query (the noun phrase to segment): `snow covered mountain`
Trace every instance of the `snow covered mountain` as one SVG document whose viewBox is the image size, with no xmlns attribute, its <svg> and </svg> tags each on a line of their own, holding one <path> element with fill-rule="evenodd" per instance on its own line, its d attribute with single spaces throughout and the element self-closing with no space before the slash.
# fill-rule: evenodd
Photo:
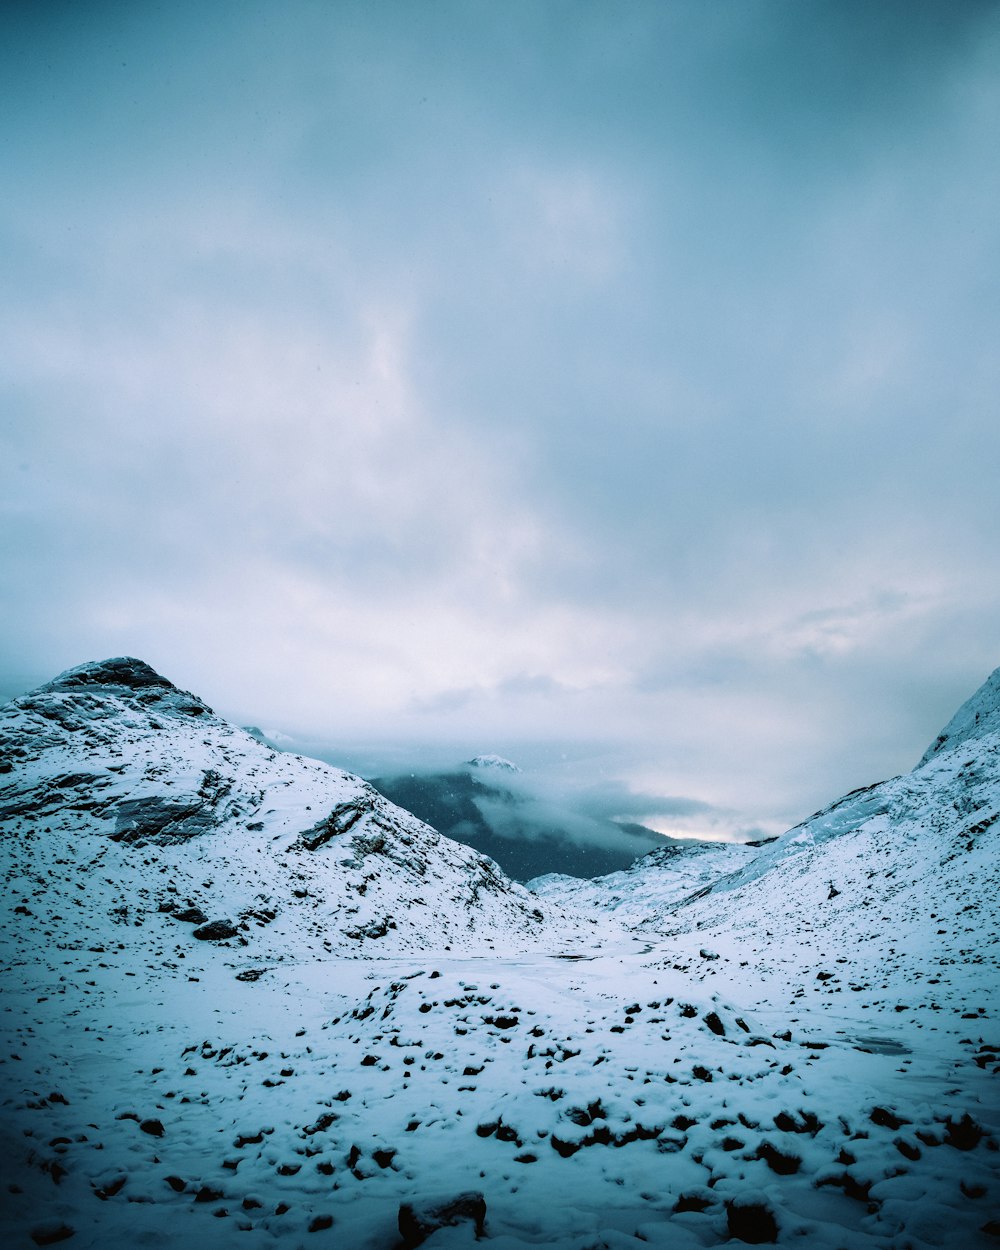
<svg viewBox="0 0 1000 1250">
<path fill-rule="evenodd" d="M 480 754 L 467 761 L 470 766 L 481 769 L 492 769 L 502 772 L 521 773 L 521 768 L 510 760 L 495 754 Z"/>
<path fill-rule="evenodd" d="M 761 843 L 750 844 L 692 841 L 670 841 L 665 839 L 667 844 L 640 856 L 625 870 L 590 879 L 584 879 L 557 873 L 543 875 L 526 882 L 528 888 L 541 897 L 565 907 L 574 907 L 589 911 L 598 908 L 613 913 L 618 921 L 631 925 L 658 926 L 689 896 L 753 861 L 760 852 Z"/>
<path fill-rule="evenodd" d="M 772 1002 L 779 981 L 796 994 L 809 982 L 824 1011 L 837 1012 L 843 994 L 862 995 L 871 1018 L 886 1017 L 901 1025 L 916 1019 L 928 1005 L 935 1016 L 976 1022 L 989 1018 L 1000 997 L 1000 675 L 998 669 L 960 710 L 910 773 L 855 791 L 809 818 L 760 851 L 751 862 L 711 884 L 677 910 L 666 931 L 683 930 L 715 945 L 739 964 L 766 942 L 771 972 L 767 989 Z M 639 927 L 665 930 L 651 915 Z M 984 1025 L 965 1025 L 961 1029 L 975 1034 Z M 725 960 L 712 969 L 721 978 Z"/>
<path fill-rule="evenodd" d="M 567 927 L 555 913 L 547 918 L 534 896 L 508 880 L 489 858 L 443 838 L 360 780 L 326 764 L 275 751 L 217 717 L 199 698 L 178 689 L 139 660 L 122 658 L 80 666 L 0 709 L 0 815 L 9 862 L 8 881 L 24 873 L 35 880 L 21 901 L 27 918 L 41 913 L 61 938 L 73 935 L 101 892 L 105 909 L 129 929 L 141 928 L 148 941 L 168 944 L 185 925 L 199 938 L 232 942 L 250 958 L 270 960 L 289 950 L 360 953 L 375 943 L 389 949 L 497 947 L 514 951 L 558 940 Z M 59 862 L 72 853 L 75 871 L 87 878 L 87 906 Z"/>
<path fill-rule="evenodd" d="M 512 884 L 478 853 L 448 841 L 339 769 L 270 750 L 134 659 L 82 666 L 0 710 L 0 1003 L 0 1245 L 310 1248 L 470 1247 L 481 1238 L 499 1250 L 614 1250 L 772 1244 L 821 1250 L 984 1250 L 1000 1238 L 1000 1033 L 997 1026 L 997 828 L 1000 823 L 1000 734 L 985 697 L 975 735 L 958 732 L 913 773 L 849 796 L 762 849 L 711 883 L 707 855 L 689 860 L 682 901 L 669 854 L 593 887 L 584 911 L 567 911 Z"/>
<path fill-rule="evenodd" d="M 497 756 L 479 756 L 448 772 L 412 772 L 371 778 L 372 784 L 391 801 L 411 811 L 443 833 L 495 859 L 508 875 L 521 882 L 554 872 L 583 879 L 625 868 L 638 856 L 663 844 L 662 835 L 635 823 L 630 824 L 587 812 L 575 803 L 573 795 L 547 792 L 544 783 L 523 774 L 519 767 Z"/>
</svg>

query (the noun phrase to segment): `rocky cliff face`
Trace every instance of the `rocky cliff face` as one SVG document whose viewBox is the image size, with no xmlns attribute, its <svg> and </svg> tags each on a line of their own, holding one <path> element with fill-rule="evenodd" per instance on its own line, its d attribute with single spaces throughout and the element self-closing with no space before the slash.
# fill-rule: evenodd
<svg viewBox="0 0 1000 1250">
<path fill-rule="evenodd" d="M 191 935 L 229 941 L 249 957 L 272 958 L 289 950 L 393 952 L 421 948 L 525 949 L 562 939 L 570 930 L 559 914 L 507 879 L 489 858 L 448 840 L 384 798 L 360 779 L 320 762 L 274 751 L 216 715 L 201 699 L 176 687 L 140 660 L 120 658 L 79 666 L 0 709 L 0 855 L 9 889 L 21 891 L 24 914 L 64 934 L 103 915 L 163 946 L 189 942 Z"/>
</svg>

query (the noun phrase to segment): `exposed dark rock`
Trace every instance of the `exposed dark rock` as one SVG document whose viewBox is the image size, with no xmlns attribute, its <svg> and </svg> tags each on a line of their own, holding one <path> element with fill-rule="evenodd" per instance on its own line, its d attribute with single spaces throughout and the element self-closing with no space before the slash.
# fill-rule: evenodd
<svg viewBox="0 0 1000 1250">
<path fill-rule="evenodd" d="M 726 1207 L 729 1233 L 731 1237 L 749 1244 L 759 1244 L 776 1243 L 778 1236 L 778 1226 L 773 1212 L 765 1202 L 748 1198 L 744 1199 L 736 1198 L 727 1202 Z"/>
<path fill-rule="evenodd" d="M 205 941 L 219 941 L 238 936 L 238 930 L 227 920 L 214 920 L 194 930 L 192 935 L 197 939 Z"/>
<path fill-rule="evenodd" d="M 517 1026 L 519 1020 L 517 1016 L 511 1016 L 499 1014 L 495 1016 L 489 1016 L 483 1017 L 483 1022 L 502 1030 L 506 1030 Z"/>
<path fill-rule="evenodd" d="M 984 1135 L 983 1130 L 966 1112 L 960 1120 L 956 1121 L 949 1117 L 945 1124 L 945 1143 L 961 1151 L 969 1151 L 978 1146 Z"/>
<path fill-rule="evenodd" d="M 66 1240 L 75 1235 L 75 1230 L 71 1227 L 62 1223 L 50 1223 L 36 1227 L 31 1231 L 30 1236 L 35 1245 L 42 1246 L 54 1244 Z"/>
<path fill-rule="evenodd" d="M 878 1106 L 873 1109 L 870 1115 L 871 1122 L 878 1126 L 896 1130 L 910 1121 L 897 1115 L 889 1108 Z"/>
<path fill-rule="evenodd" d="M 139 1126 L 142 1131 L 152 1136 L 161 1137 L 164 1135 L 164 1125 L 157 1119 L 150 1118 L 141 1121 Z"/>
<path fill-rule="evenodd" d="M 338 805 L 325 817 L 309 829 L 301 832 L 295 844 L 311 852 L 317 850 L 335 837 L 345 834 L 366 814 L 373 810 L 373 803 L 358 800 L 351 800 Z"/>
<path fill-rule="evenodd" d="M 776 1127 L 785 1132 L 791 1132 L 803 1134 L 807 1133 L 814 1137 L 824 1127 L 814 1113 L 800 1110 L 800 1119 L 796 1120 L 793 1116 L 786 1112 L 781 1112 L 773 1118 Z"/>
<path fill-rule="evenodd" d="M 672 1208 L 675 1213 L 687 1212 L 691 1211 L 701 1213 L 713 1205 L 714 1199 L 708 1194 L 693 1192 L 689 1192 L 680 1194 Z"/>
<path fill-rule="evenodd" d="M 208 922 L 208 917 L 198 906 L 192 906 L 181 911 L 177 911 L 173 913 L 175 919 L 182 922 L 200 925 L 204 924 Z"/>
<path fill-rule="evenodd" d="M 835 1176 L 816 1182 L 819 1187 L 828 1186 L 841 1188 L 847 1197 L 859 1202 L 867 1204 L 870 1200 L 871 1181 L 863 1181 L 846 1171 Z"/>
<path fill-rule="evenodd" d="M 94 1195 L 100 1200 L 105 1201 L 119 1193 L 124 1187 L 127 1181 L 127 1177 L 123 1174 L 108 1182 L 100 1186 L 94 1186 Z"/>
<path fill-rule="evenodd" d="M 425 1202 L 405 1203 L 399 1207 L 398 1226 L 406 1250 L 420 1246 L 432 1233 L 443 1227 L 456 1225 L 464 1221 L 474 1222 L 477 1237 L 484 1234 L 486 1211 L 486 1203 L 482 1192 L 469 1191 L 444 1200 L 434 1199 Z"/>
<path fill-rule="evenodd" d="M 770 1142 L 764 1141 L 757 1147 L 756 1158 L 764 1160 L 775 1173 L 781 1175 L 790 1175 L 798 1172 L 801 1165 L 801 1160 L 798 1156 L 780 1151 Z"/>
<path fill-rule="evenodd" d="M 212 715 L 211 709 L 195 695 L 181 690 L 143 661 L 132 657 L 116 657 L 102 661 L 87 663 L 63 673 L 33 693 L 46 694 L 59 692 L 90 691 L 101 687 L 120 697 L 131 697 L 148 706 L 155 706 L 158 711 L 171 711 L 193 716 Z"/>
</svg>

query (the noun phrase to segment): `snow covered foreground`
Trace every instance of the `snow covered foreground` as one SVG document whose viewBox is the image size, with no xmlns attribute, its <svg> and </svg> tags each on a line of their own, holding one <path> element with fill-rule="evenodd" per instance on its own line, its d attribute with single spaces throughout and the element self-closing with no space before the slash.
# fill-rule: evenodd
<svg viewBox="0 0 1000 1250">
<path fill-rule="evenodd" d="M 843 800 L 684 898 L 677 898 L 677 866 L 657 852 L 634 869 L 647 910 L 622 906 L 620 885 L 583 884 L 579 912 L 563 882 L 558 903 L 510 883 L 489 860 L 436 834 L 338 769 L 269 750 L 133 659 L 83 666 L 0 710 L 0 857 L 7 886 L 1 906 L 0 1243 L 5 1246 L 334 1246 L 373 1250 L 406 1245 L 515 1247 L 696 1247 L 743 1243 L 830 1247 L 972 1247 L 996 1245 L 1000 1229 L 1000 1129 L 997 935 L 1000 717 L 980 707 L 912 773 Z"/>
</svg>

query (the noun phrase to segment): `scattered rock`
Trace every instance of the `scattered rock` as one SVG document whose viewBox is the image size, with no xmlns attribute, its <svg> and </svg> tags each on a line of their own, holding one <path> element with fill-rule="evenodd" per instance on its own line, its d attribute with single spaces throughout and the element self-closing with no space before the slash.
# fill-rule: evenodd
<svg viewBox="0 0 1000 1250">
<path fill-rule="evenodd" d="M 792 1175 L 799 1171 L 801 1160 L 798 1156 L 782 1152 L 770 1142 L 764 1141 L 757 1148 L 756 1157 L 765 1161 L 772 1170 L 779 1175 Z"/>
<path fill-rule="evenodd" d="M 484 1197 L 481 1192 L 469 1191 L 450 1198 L 403 1204 L 399 1208 L 398 1225 L 405 1250 L 410 1250 L 421 1245 L 432 1233 L 443 1227 L 456 1225 L 464 1221 L 474 1221 L 476 1237 L 483 1236 L 487 1209 Z"/>
<path fill-rule="evenodd" d="M 776 1243 L 778 1236 L 778 1227 L 773 1211 L 762 1198 L 748 1196 L 727 1200 L 726 1207 L 729 1233 L 731 1237 L 749 1244 L 759 1244 Z"/>
<path fill-rule="evenodd" d="M 945 1124 L 946 1131 L 944 1139 L 945 1143 L 961 1151 L 969 1151 L 978 1146 L 984 1135 L 983 1130 L 966 1112 L 960 1121 L 956 1121 L 949 1117 Z"/>
<path fill-rule="evenodd" d="M 193 906 L 181 911 L 174 911 L 172 914 L 176 920 L 197 925 L 202 925 L 208 922 L 208 917 L 198 906 Z"/>
<path fill-rule="evenodd" d="M 71 1227 L 62 1223 L 50 1223 L 36 1227 L 31 1231 L 30 1236 L 35 1245 L 42 1246 L 54 1244 L 66 1240 L 75 1235 L 75 1230 Z"/>
<path fill-rule="evenodd" d="M 890 1109 L 878 1106 L 874 1108 L 870 1115 L 871 1122 L 878 1126 L 896 1130 L 900 1128 L 909 1121 L 898 1116 Z"/>
<path fill-rule="evenodd" d="M 95 1186 L 94 1191 L 96 1197 L 101 1200 L 105 1201 L 119 1193 L 124 1187 L 127 1181 L 127 1176 L 123 1174 L 107 1182 L 99 1187 Z"/>
<path fill-rule="evenodd" d="M 214 920 L 194 930 L 193 935 L 196 939 L 207 941 L 217 941 L 226 940 L 238 935 L 238 930 L 227 920 Z"/>
</svg>

